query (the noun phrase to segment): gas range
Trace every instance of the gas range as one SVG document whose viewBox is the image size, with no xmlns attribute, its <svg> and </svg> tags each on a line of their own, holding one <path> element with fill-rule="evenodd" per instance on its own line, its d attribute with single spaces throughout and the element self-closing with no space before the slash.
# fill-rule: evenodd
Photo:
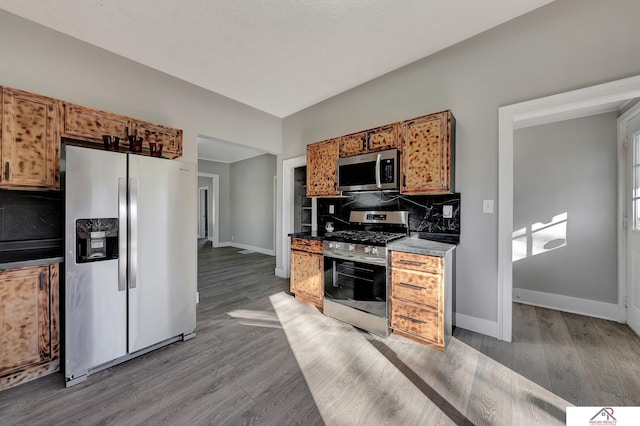
<svg viewBox="0 0 640 426">
<path fill-rule="evenodd" d="M 407 236 L 408 218 L 408 212 L 404 211 L 351 211 L 350 220 L 355 229 L 332 232 L 324 235 L 324 256 L 375 264 L 385 264 L 387 254 L 386 245 L 390 242 Z"/>
<path fill-rule="evenodd" d="M 387 243 L 405 237 L 408 229 L 408 211 L 352 211 L 349 216 L 352 229 L 324 234 L 324 314 L 384 337 L 388 335 L 387 258 Z"/>
</svg>

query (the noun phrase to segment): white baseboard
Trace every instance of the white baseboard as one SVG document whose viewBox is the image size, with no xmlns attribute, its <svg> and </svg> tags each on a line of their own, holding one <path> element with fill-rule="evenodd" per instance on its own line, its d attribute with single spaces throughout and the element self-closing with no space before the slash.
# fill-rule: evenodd
<svg viewBox="0 0 640 426">
<path fill-rule="evenodd" d="M 455 313 L 455 321 L 454 326 L 482 334 L 492 337 L 497 337 L 497 322 L 470 316 L 458 313 Z"/>
<path fill-rule="evenodd" d="M 219 243 L 217 247 L 233 247 L 241 249 L 254 251 L 266 255 L 275 256 L 275 251 L 259 247 L 239 243 L 233 242 L 227 242 Z"/>
<path fill-rule="evenodd" d="M 276 268 L 275 271 L 275 275 L 282 278 L 289 278 L 289 277 L 285 270 L 280 268 Z"/>
<path fill-rule="evenodd" d="M 519 303 L 542 307 L 567 312 L 610 320 L 615 321 L 619 321 L 619 314 L 618 305 L 613 303 L 609 303 L 561 295 L 523 289 L 517 288 L 513 288 L 513 301 Z"/>
</svg>

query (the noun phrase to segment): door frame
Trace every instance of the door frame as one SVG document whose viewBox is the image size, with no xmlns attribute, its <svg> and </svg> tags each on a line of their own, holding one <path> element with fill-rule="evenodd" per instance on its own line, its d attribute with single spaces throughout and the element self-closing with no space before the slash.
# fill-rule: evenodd
<svg viewBox="0 0 640 426">
<path fill-rule="evenodd" d="M 631 141 L 627 141 L 628 125 L 631 120 L 640 116 L 640 102 L 638 102 L 622 114 L 618 119 L 617 127 L 618 145 L 620 151 L 624 152 L 624 155 L 620 155 L 618 166 L 622 173 L 619 173 L 619 177 L 623 180 L 619 181 L 618 196 L 622 201 L 623 210 L 621 212 L 622 217 L 627 219 L 627 227 L 629 226 L 627 213 L 629 213 L 627 206 L 627 200 L 631 186 L 629 179 L 630 174 L 628 156 Z M 627 280 L 628 261 L 627 240 L 627 235 L 628 229 L 622 229 L 622 233 L 624 237 L 623 243 L 619 249 L 618 265 L 620 278 L 619 295 L 620 303 L 619 308 L 620 322 L 626 322 L 627 318 L 627 295 L 632 291 Z"/>
<path fill-rule="evenodd" d="M 220 209 L 220 205 L 219 201 L 220 197 L 219 182 L 219 175 L 215 174 L 198 172 L 198 177 L 212 178 L 212 193 L 208 198 L 208 208 L 209 214 L 213 219 L 213 226 L 209 230 L 209 235 L 208 239 L 212 242 L 212 247 L 219 247 L 219 231 Z M 198 208 L 198 217 L 200 213 Z"/>
<path fill-rule="evenodd" d="M 591 115 L 616 110 L 618 105 L 622 102 L 640 97 L 640 75 L 628 78 L 506 106 L 499 107 L 498 186 L 498 277 L 497 338 L 506 341 L 512 341 L 513 268 L 512 263 L 512 244 L 513 222 L 514 130 L 521 128 Z M 626 293 L 626 271 L 623 275 L 620 271 L 626 267 L 626 247 L 622 225 L 624 209 L 624 200 L 620 195 L 619 188 L 617 208 L 618 248 L 618 313 L 622 322 L 626 321 L 626 311 L 623 312 Z M 618 170 L 618 182 L 625 171 Z M 620 258 L 624 252 L 625 257 L 621 267 Z M 617 142 L 620 148 L 620 136 Z"/>
<path fill-rule="evenodd" d="M 294 196 L 295 192 L 294 187 L 294 178 L 295 180 L 294 170 L 299 167 L 306 166 L 306 155 L 284 160 L 283 159 L 282 184 L 282 232 L 281 236 L 282 240 L 282 250 L 281 254 L 282 262 L 282 269 L 276 269 L 276 275 L 285 278 L 290 278 L 290 241 L 288 234 L 294 232 Z"/>
</svg>

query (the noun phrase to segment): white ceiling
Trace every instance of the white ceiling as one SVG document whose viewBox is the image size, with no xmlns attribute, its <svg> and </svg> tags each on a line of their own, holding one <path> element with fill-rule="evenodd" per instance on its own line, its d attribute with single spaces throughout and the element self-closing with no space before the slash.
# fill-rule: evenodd
<svg viewBox="0 0 640 426">
<path fill-rule="evenodd" d="M 0 8 L 238 101 L 279 117 L 284 117 L 440 50 L 552 1 L 547 0 L 203 0 L 0 0 Z"/>
<path fill-rule="evenodd" d="M 552 1 L 548 0 L 286 0 L 47 0 L 0 0 L 0 8 L 20 16 L 279 117 L 287 116 L 449 46 Z M 198 158 L 230 163 L 259 155 L 263 152 L 218 140 L 198 138 Z"/>
</svg>

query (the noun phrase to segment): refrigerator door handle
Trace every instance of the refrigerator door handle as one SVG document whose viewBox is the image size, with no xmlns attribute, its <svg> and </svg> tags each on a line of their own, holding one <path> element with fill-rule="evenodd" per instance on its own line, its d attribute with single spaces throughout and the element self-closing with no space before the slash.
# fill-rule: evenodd
<svg viewBox="0 0 640 426">
<path fill-rule="evenodd" d="M 127 183 L 126 178 L 118 178 L 118 217 L 119 221 L 118 238 L 118 291 L 126 291 L 126 283 L 127 265 L 126 258 L 127 242 L 126 238 L 127 230 Z"/>
<path fill-rule="evenodd" d="M 129 288 L 132 289 L 136 288 L 137 284 L 137 240 L 138 236 L 137 229 L 138 212 L 137 211 L 137 178 L 129 178 L 129 254 L 128 258 L 129 270 Z"/>
</svg>

